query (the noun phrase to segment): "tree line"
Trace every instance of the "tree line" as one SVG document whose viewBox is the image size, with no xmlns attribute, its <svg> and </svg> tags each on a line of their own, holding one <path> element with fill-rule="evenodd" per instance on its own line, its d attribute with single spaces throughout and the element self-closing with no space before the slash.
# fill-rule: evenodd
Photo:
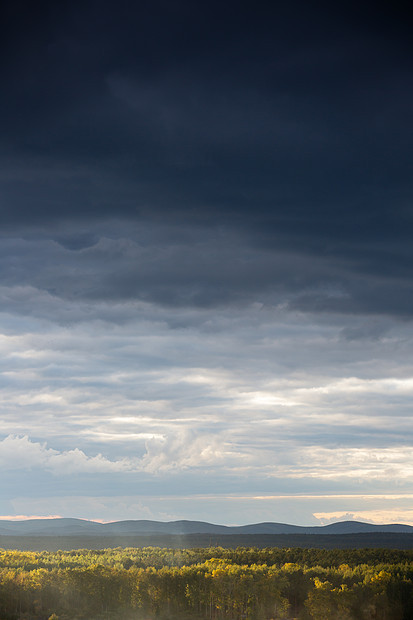
<svg viewBox="0 0 413 620">
<path fill-rule="evenodd" d="M 288 619 L 313 620 L 410 620 L 413 616 L 413 551 L 371 549 L 343 550 L 251 548 L 164 549 L 149 547 L 145 548 L 43 552 L 0 551 L 0 619 L 5 620 L 151 620 L 159 619 L 260 620 Z"/>
</svg>

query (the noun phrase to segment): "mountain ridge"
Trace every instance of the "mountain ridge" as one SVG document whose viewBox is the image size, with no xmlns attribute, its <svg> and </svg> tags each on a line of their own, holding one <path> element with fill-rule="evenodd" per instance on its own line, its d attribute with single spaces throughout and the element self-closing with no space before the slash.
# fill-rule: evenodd
<svg viewBox="0 0 413 620">
<path fill-rule="evenodd" d="M 106 536 L 123 535 L 150 536 L 162 534 L 172 535 L 209 534 L 229 535 L 244 534 L 303 534 L 330 535 L 339 534 L 382 533 L 413 533 L 413 526 L 395 523 L 379 525 L 360 521 L 340 521 L 326 525 L 314 526 L 303 526 L 274 522 L 266 522 L 236 526 L 228 526 L 201 521 L 181 520 L 167 522 L 151 520 L 127 520 L 104 523 L 82 519 L 70 518 L 56 518 L 52 519 L 31 519 L 19 521 L 7 520 L 0 521 L 0 536 Z"/>
</svg>

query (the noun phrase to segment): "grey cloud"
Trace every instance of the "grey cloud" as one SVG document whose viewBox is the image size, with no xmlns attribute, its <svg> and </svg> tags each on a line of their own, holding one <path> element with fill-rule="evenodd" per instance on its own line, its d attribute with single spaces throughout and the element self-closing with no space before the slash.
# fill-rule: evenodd
<svg viewBox="0 0 413 620">
<path fill-rule="evenodd" d="M 100 222 L 100 229 L 75 231 L 72 227 L 53 233 L 56 242 L 35 234 L 22 239 L 4 239 L 0 252 L 3 257 L 0 270 L 0 282 L 3 287 L 3 309 L 29 314 L 39 313 L 62 322 L 99 319 L 122 322 L 133 317 L 133 302 L 155 303 L 161 307 L 180 307 L 212 309 L 247 305 L 256 302 L 275 307 L 284 306 L 307 313 L 391 316 L 408 319 L 411 315 L 412 284 L 405 256 L 402 270 L 397 270 L 398 262 L 390 260 L 387 271 L 382 271 L 380 259 L 376 260 L 375 274 L 371 263 L 365 264 L 365 252 L 358 258 L 357 251 L 351 260 L 329 254 L 325 256 L 283 247 L 259 247 L 245 236 L 222 228 L 188 226 L 182 227 L 142 222 L 138 228 L 133 222 L 129 229 L 118 222 L 112 235 L 109 229 L 111 223 Z"/>
</svg>

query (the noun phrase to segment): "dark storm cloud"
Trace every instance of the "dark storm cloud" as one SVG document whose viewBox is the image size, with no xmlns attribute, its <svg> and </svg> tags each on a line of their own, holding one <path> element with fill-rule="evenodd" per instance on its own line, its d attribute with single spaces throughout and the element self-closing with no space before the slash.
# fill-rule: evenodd
<svg viewBox="0 0 413 620">
<path fill-rule="evenodd" d="M 376 272 L 369 264 L 364 266 L 361 257 L 309 255 L 308 251 L 288 250 L 248 244 L 245 235 L 223 229 L 155 223 L 141 220 L 138 225 L 102 222 L 90 231 L 73 226 L 54 231 L 54 241 L 38 234 L 22 239 L 10 238 L 2 241 L 0 248 L 0 288 L 1 308 L 9 312 L 49 317 L 61 322 L 93 319 L 99 316 L 103 319 L 122 323 L 135 315 L 127 303 L 147 302 L 169 307 L 188 307 L 209 309 L 242 306 L 257 303 L 270 308 L 285 307 L 307 313 L 364 314 L 388 315 L 403 318 L 412 316 L 413 289 L 409 273 L 410 265 L 400 262 L 400 270 L 395 265 L 378 262 Z M 371 333 L 364 328 L 358 336 L 374 337 L 375 329 Z M 357 331 L 343 332 L 344 337 L 352 339 Z"/>
<path fill-rule="evenodd" d="M 1 164 L 2 225 L 7 234 L 44 240 L 46 246 L 21 247 L 22 256 L 14 261 L 5 257 L 3 285 L 31 284 L 56 296 L 96 299 L 142 299 L 169 305 L 209 306 L 258 298 L 312 312 L 384 313 L 406 316 L 412 309 L 411 110 L 411 50 L 402 15 L 327 7 L 315 11 L 307 2 L 242 9 L 233 3 L 198 5 L 190 2 L 114 3 L 52 4 L 45 2 L 33 6 L 11 3 L 3 28 L 3 84 L 7 93 L 0 105 L 2 124 Z M 163 252 L 158 237 L 150 253 L 113 251 L 119 237 L 137 241 L 132 228 L 139 224 L 163 229 Z M 177 226 L 194 226 L 188 244 L 175 241 Z M 51 251 L 46 240 L 50 238 L 79 256 Z M 103 224 L 116 219 L 116 234 Z M 222 229 L 229 240 L 213 241 Z M 23 259 L 32 250 L 37 258 Z"/>
</svg>

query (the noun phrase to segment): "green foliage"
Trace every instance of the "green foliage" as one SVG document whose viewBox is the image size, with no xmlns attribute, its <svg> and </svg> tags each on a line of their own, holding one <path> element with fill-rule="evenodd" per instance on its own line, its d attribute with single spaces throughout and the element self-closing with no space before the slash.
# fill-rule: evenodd
<svg viewBox="0 0 413 620">
<path fill-rule="evenodd" d="M 368 549 L 364 550 L 276 549 L 239 548 L 167 549 L 148 547 L 142 548 L 45 552 L 0 551 L 0 620 L 101 620 L 158 619 L 261 620 L 295 618 L 303 620 L 410 620 L 413 616 L 413 557 L 410 551 Z"/>
</svg>

